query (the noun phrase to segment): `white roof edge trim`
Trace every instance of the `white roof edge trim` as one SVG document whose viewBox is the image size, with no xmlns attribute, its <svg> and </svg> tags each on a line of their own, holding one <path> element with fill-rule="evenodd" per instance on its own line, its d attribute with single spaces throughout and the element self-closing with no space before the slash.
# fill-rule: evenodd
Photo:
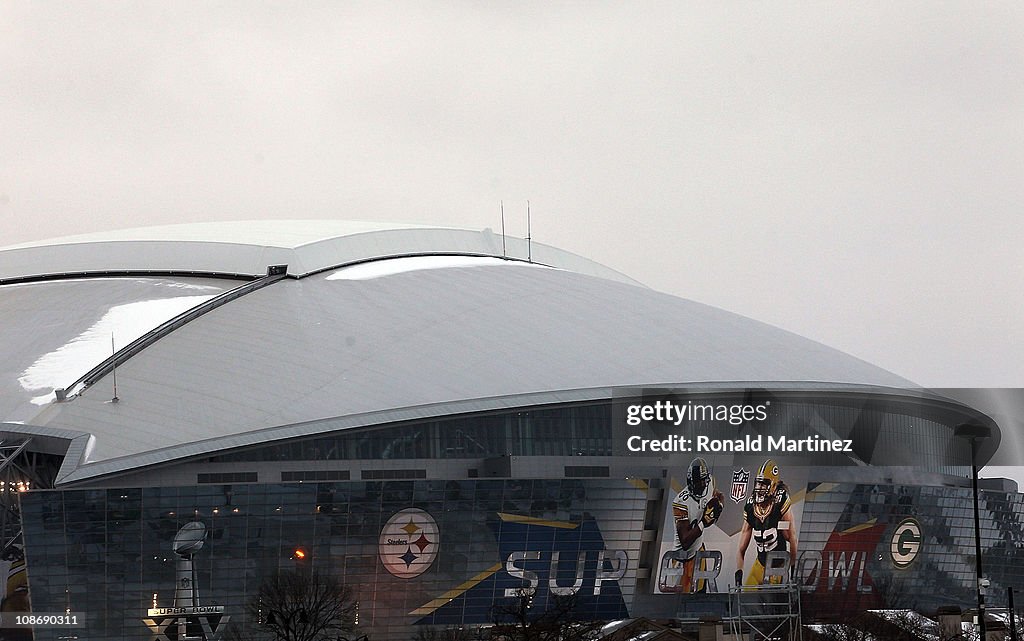
<svg viewBox="0 0 1024 641">
<path fill-rule="evenodd" d="M 5 421 L 0 423 L 0 432 L 4 432 L 12 434 L 23 434 L 28 437 L 34 436 L 38 436 L 67 439 L 69 441 L 82 436 L 90 436 L 87 433 L 68 429 Z"/>
<path fill-rule="evenodd" d="M 96 438 L 91 434 L 83 434 L 72 439 L 71 443 L 54 481 L 54 486 L 56 487 L 62 484 L 64 480 L 78 469 L 82 462 L 86 460 L 88 454 L 94 448 Z"/>
<path fill-rule="evenodd" d="M 696 392 L 723 392 L 741 390 L 746 388 L 779 391 L 847 391 L 862 394 L 883 394 L 935 400 L 955 406 L 974 409 L 923 388 L 898 387 L 817 381 L 702 381 L 682 383 L 654 383 L 635 386 L 605 387 L 531 393 L 443 402 L 404 408 L 396 408 L 346 416 L 331 417 L 187 443 L 93 463 L 83 463 L 61 475 L 55 484 L 74 483 L 135 470 L 178 463 L 183 459 L 211 455 L 222 451 L 317 435 L 342 430 L 479 412 L 499 411 L 529 406 L 607 400 L 611 401 L 641 389 L 671 388 Z"/>
</svg>

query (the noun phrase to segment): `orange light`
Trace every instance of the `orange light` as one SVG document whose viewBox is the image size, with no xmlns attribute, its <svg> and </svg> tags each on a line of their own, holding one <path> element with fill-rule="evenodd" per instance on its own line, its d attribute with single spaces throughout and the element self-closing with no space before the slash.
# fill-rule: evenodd
<svg viewBox="0 0 1024 641">
<path fill-rule="evenodd" d="M 294 557 L 297 559 L 303 559 L 307 556 L 304 550 L 300 548 L 297 548 L 294 552 Z"/>
</svg>

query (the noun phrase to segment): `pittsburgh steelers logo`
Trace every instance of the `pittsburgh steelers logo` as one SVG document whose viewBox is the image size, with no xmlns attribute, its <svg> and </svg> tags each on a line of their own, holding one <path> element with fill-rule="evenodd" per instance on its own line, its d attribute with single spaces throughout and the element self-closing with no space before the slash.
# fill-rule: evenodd
<svg viewBox="0 0 1024 641">
<path fill-rule="evenodd" d="M 394 514 L 383 527 L 379 541 L 379 553 L 383 566 L 394 576 L 405 579 L 416 577 L 426 571 L 436 558 L 439 546 L 439 531 L 435 520 L 426 512 L 417 508 L 406 508 Z"/>
<path fill-rule="evenodd" d="M 920 525 L 914 518 L 907 518 L 898 525 L 893 532 L 890 547 L 891 558 L 894 566 L 898 569 L 904 569 L 911 565 L 917 557 L 920 551 L 922 542 L 922 534 Z"/>
</svg>

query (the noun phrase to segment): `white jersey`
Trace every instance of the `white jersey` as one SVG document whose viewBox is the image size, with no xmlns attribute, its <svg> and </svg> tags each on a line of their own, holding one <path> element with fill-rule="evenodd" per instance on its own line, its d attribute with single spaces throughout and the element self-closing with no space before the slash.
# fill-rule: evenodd
<svg viewBox="0 0 1024 641">
<path fill-rule="evenodd" d="M 715 485 L 712 477 L 703 495 L 699 498 L 692 496 L 687 488 L 678 493 L 672 504 L 674 523 L 684 520 L 690 523 L 691 527 L 702 519 L 707 505 L 715 493 Z M 683 549 L 679 539 L 677 528 L 674 535 L 675 540 L 676 558 L 680 560 L 687 560 L 694 557 L 696 553 L 702 546 L 704 534 L 703 530 L 689 547 Z"/>
</svg>

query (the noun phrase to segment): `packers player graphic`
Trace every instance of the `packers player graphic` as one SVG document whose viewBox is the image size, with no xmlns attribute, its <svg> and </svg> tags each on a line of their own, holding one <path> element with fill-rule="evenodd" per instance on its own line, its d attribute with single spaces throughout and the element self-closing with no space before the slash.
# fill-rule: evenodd
<svg viewBox="0 0 1024 641">
<path fill-rule="evenodd" d="M 744 517 L 737 550 L 736 586 L 741 585 L 745 555 L 752 537 L 757 548 L 757 558 L 745 582 L 746 586 L 763 584 L 768 553 L 775 551 L 788 551 L 790 568 L 796 567 L 797 545 L 797 536 L 790 517 L 791 500 L 785 485 L 781 480 L 778 464 L 770 458 L 760 466 L 756 475 L 752 494 L 744 506 Z M 782 583 L 782 576 L 771 576 L 770 583 Z"/>
<path fill-rule="evenodd" d="M 675 528 L 675 550 L 670 553 L 669 567 L 681 569 L 682 573 L 677 584 L 663 581 L 661 587 L 664 592 L 702 592 L 707 589 L 703 580 L 699 580 L 697 585 L 693 586 L 693 577 L 696 564 L 697 553 L 705 549 L 703 539 L 704 530 L 717 522 L 723 510 L 724 500 L 722 493 L 717 490 L 706 461 L 698 456 L 691 463 L 686 472 L 686 486 L 675 498 L 672 505 Z"/>
</svg>

